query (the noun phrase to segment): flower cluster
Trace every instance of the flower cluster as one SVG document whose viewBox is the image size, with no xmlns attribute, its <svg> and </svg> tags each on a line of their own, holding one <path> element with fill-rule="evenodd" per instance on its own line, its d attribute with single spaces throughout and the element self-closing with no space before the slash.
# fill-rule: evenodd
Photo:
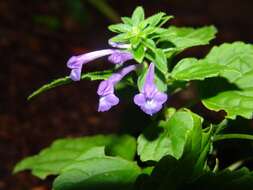
<svg viewBox="0 0 253 190">
<path fill-rule="evenodd" d="M 70 78 L 74 81 L 79 81 L 81 78 L 81 73 L 83 65 L 96 59 L 105 56 L 109 56 L 108 61 L 114 64 L 119 64 L 121 65 L 126 62 L 133 59 L 133 55 L 126 50 L 130 45 L 117 43 L 109 42 L 110 45 L 116 49 L 106 49 L 92 52 L 84 54 L 77 56 L 73 56 L 69 59 L 67 63 L 67 67 L 71 69 Z M 154 65 L 152 62 L 149 66 L 142 89 L 141 89 L 140 93 L 134 96 L 134 103 L 140 107 L 146 114 L 152 115 L 161 110 L 162 106 L 167 100 L 167 94 L 159 91 L 155 84 L 154 79 L 155 73 L 154 69 Z M 102 81 L 99 85 L 97 92 L 99 96 L 99 102 L 98 111 L 101 112 L 107 111 L 119 103 L 119 99 L 114 93 L 114 89 L 115 85 L 119 82 L 128 74 L 138 68 L 139 64 L 133 64 L 125 67 L 116 73 L 112 74 L 107 80 Z"/>
</svg>

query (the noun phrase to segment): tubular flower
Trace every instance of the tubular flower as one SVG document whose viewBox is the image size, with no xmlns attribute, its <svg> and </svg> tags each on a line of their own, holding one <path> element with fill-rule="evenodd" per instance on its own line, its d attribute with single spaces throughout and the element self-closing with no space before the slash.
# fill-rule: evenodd
<svg viewBox="0 0 253 190">
<path fill-rule="evenodd" d="M 73 56 L 69 59 L 67 63 L 67 67 L 71 69 L 70 78 L 74 81 L 78 81 L 82 78 L 81 77 L 82 66 L 87 63 L 104 56 L 110 55 L 108 59 L 111 62 L 115 64 L 122 64 L 127 61 L 132 59 L 132 55 L 129 53 L 121 50 L 115 49 L 103 49 L 105 50 L 100 50 L 88 53 L 83 54 L 78 56 Z"/>
<path fill-rule="evenodd" d="M 98 111 L 101 112 L 107 111 L 112 107 L 118 104 L 119 103 L 119 99 L 114 93 L 114 86 L 125 76 L 129 73 L 137 68 L 137 65 L 131 65 L 124 68 L 117 73 L 115 73 L 110 77 L 106 80 L 102 81 L 99 85 L 97 92 L 98 95 L 100 96 L 99 101 Z"/>
<path fill-rule="evenodd" d="M 144 112 L 152 116 L 153 114 L 157 112 L 161 109 L 163 104 L 167 101 L 167 94 L 164 93 L 159 91 L 156 86 L 154 82 L 154 65 L 152 62 L 149 66 L 145 81 L 141 91 L 139 94 L 135 95 L 134 99 L 134 103 L 140 107 Z"/>
</svg>

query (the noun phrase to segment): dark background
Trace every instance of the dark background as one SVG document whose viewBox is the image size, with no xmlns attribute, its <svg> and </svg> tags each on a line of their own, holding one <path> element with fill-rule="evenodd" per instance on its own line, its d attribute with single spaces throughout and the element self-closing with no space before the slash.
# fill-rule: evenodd
<svg viewBox="0 0 253 190">
<path fill-rule="evenodd" d="M 0 96 L 0 190 L 20 190 L 24 189 L 41 190 L 49 189 L 51 180 L 41 181 L 25 172 L 14 175 L 11 174 L 14 164 L 26 156 L 36 154 L 39 150 L 48 145 L 54 140 L 61 137 L 90 135 L 100 133 L 106 133 L 119 132 L 127 122 L 128 127 L 138 129 L 140 124 L 150 119 L 123 98 L 120 105 L 105 114 L 96 112 L 98 98 L 96 94 L 97 82 L 83 81 L 50 91 L 27 103 L 26 98 L 32 91 L 53 79 L 68 75 L 69 71 L 66 67 L 66 61 L 71 55 L 109 47 L 106 40 L 113 35 L 107 29 L 107 25 L 118 21 L 117 14 L 123 16 L 130 15 L 135 6 L 140 5 L 144 6 L 147 16 L 160 11 L 164 11 L 177 17 L 171 22 L 178 26 L 198 26 L 214 24 L 218 28 L 219 32 L 217 39 L 213 41 L 211 45 L 240 40 L 253 43 L 253 17 L 252 12 L 253 0 L 144 0 L 140 1 L 118 0 L 108 0 L 106 4 L 114 10 L 104 14 L 106 7 L 99 8 L 96 3 L 101 0 L 49 0 L 0 0 L 0 7 Z M 101 59 L 84 67 L 88 71 L 100 70 L 111 66 L 105 59 Z M 192 96 L 191 90 L 172 98 L 169 103 L 179 107 L 188 98 Z M 187 51 L 185 55 L 203 56 L 210 47 L 201 47 Z M 215 121 L 216 117 L 199 106 L 195 110 L 208 118 Z"/>
</svg>

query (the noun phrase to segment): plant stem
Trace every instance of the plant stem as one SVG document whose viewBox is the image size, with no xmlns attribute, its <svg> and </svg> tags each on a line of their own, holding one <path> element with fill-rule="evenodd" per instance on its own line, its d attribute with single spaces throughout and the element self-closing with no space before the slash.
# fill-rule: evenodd
<svg viewBox="0 0 253 190">
<path fill-rule="evenodd" d="M 106 1 L 102 0 L 89 0 L 87 1 L 91 4 L 97 9 L 111 21 L 115 23 L 119 22 L 120 20 L 120 16 L 118 14 Z"/>
<path fill-rule="evenodd" d="M 213 141 L 229 140 L 230 139 L 238 139 L 249 140 L 253 140 L 253 135 L 243 134 L 223 134 L 221 135 L 217 135 L 215 136 Z"/>
</svg>

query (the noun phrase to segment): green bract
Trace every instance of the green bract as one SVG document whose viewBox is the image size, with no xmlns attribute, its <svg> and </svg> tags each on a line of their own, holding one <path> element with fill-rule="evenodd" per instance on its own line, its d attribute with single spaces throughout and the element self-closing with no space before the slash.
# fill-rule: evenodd
<svg viewBox="0 0 253 190">
<path fill-rule="evenodd" d="M 239 115 L 244 119 L 251 119 L 253 112 L 253 45 L 242 42 L 226 43 L 213 47 L 207 55 L 203 58 L 186 57 L 176 61 L 175 57 L 183 51 L 194 46 L 207 45 L 215 36 L 218 30 L 213 26 L 207 26 L 196 28 L 188 27 L 164 26 L 164 24 L 174 17 L 161 12 L 146 18 L 142 7 L 137 7 L 131 17 L 122 17 L 122 23 L 109 26 L 109 30 L 118 34 L 108 41 L 116 47 L 124 46 L 122 53 L 128 53 L 139 65 L 134 65 L 136 74 L 129 75 L 117 84 L 119 90 L 126 88 L 130 85 L 141 92 L 139 102 L 145 96 L 150 107 L 159 96 L 149 100 L 150 96 L 158 92 L 170 96 L 182 90 L 191 83 L 196 87 L 196 102 L 189 102 L 188 106 L 193 105 L 197 102 L 202 102 L 207 109 L 218 111 L 222 110 L 227 113 L 220 124 L 213 124 L 203 116 L 193 113 L 190 109 L 182 108 L 176 109 L 172 107 L 166 108 L 157 117 L 153 117 L 152 123 L 147 126 L 133 126 L 145 128 L 143 132 L 135 136 L 123 135 L 98 135 L 90 137 L 84 137 L 73 139 L 63 139 L 55 141 L 51 146 L 43 150 L 37 155 L 26 158 L 16 165 L 14 172 L 19 172 L 25 170 L 31 170 L 33 175 L 43 179 L 50 175 L 57 176 L 53 183 L 53 190 L 93 190 L 102 189 L 153 190 L 210 189 L 229 190 L 233 189 L 248 190 L 253 188 L 253 173 L 245 168 L 238 169 L 234 166 L 223 170 L 219 169 L 219 159 L 214 153 L 218 148 L 216 141 L 231 139 L 243 139 L 252 140 L 253 136 L 248 134 L 229 133 L 223 130 L 229 126 L 232 120 L 237 120 Z M 120 63 L 110 70 L 82 74 L 81 79 L 100 80 L 108 79 L 114 71 L 120 71 L 121 67 Z M 72 82 L 69 77 L 63 77 L 43 86 L 29 96 L 29 99 L 58 86 L 67 84 Z M 143 88 L 150 64 L 152 68 L 152 86 L 148 82 L 144 92 Z M 109 92 L 113 93 L 115 89 L 109 88 Z M 117 73 L 114 79 L 121 74 Z M 78 60 L 78 55 L 73 59 Z M 73 69 L 77 66 L 73 64 Z"/>
</svg>

